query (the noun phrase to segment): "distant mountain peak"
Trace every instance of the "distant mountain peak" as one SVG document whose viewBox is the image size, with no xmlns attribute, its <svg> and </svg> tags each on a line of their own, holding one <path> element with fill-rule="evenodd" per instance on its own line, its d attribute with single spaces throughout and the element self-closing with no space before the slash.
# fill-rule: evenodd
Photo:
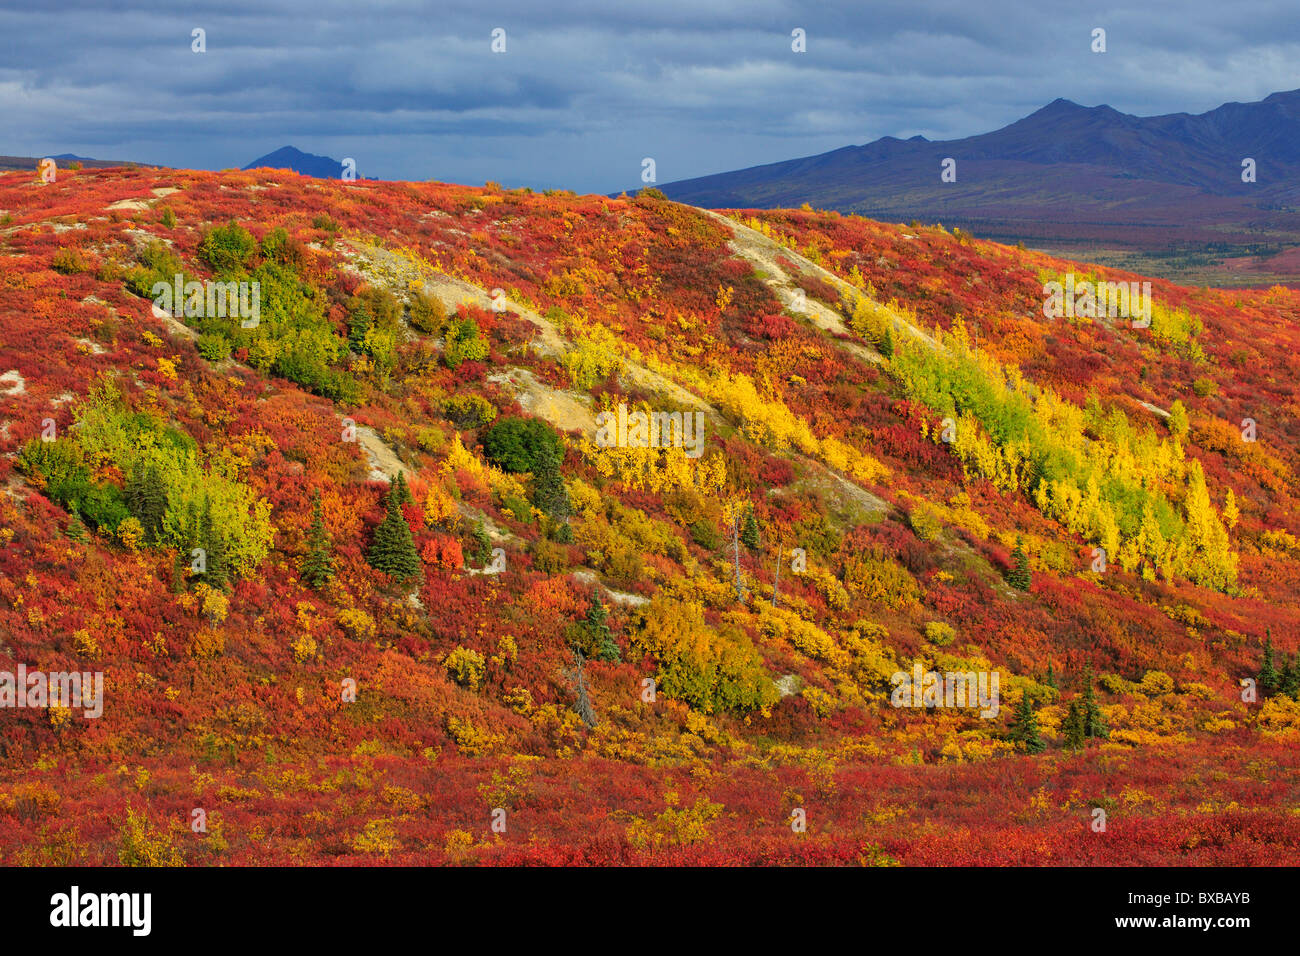
<svg viewBox="0 0 1300 956">
<path fill-rule="evenodd" d="M 341 162 L 330 157 L 307 153 L 291 145 L 286 145 L 251 162 L 242 169 L 247 170 L 261 168 L 289 169 L 302 175 L 320 178 L 339 178 L 342 168 Z"/>
<path fill-rule="evenodd" d="M 1028 116 L 1027 119 L 1038 117 L 1058 115 L 1062 116 L 1089 112 L 1091 108 L 1083 106 L 1071 100 L 1059 97 Z"/>
</svg>

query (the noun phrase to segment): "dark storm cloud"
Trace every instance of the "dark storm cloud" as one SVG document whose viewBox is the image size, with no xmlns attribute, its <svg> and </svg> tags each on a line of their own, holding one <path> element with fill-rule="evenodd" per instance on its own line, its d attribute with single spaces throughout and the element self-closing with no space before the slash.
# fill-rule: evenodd
<svg viewBox="0 0 1300 956">
<path fill-rule="evenodd" d="M 1206 110 L 1228 100 L 1250 100 L 1299 85 L 1300 44 L 1290 3 L 1188 1 L 1128 8 L 1109 4 L 977 2 L 703 2 L 699 0 L 409 3 L 319 0 L 235 2 L 215 4 L 107 3 L 0 4 L 0 153 L 32 155 L 66 152 L 210 168 L 237 166 L 288 142 L 311 152 L 355 157 L 363 175 L 610 190 L 638 187 L 642 157 L 655 158 L 660 182 L 815 153 L 888 135 L 950 138 L 996 129 L 1060 96 L 1140 114 Z M 1106 28 L 1108 53 L 1092 54 L 1088 44 L 1093 27 Z M 792 53 L 790 33 L 796 26 L 807 32 L 807 54 Z M 191 53 L 191 29 L 206 29 L 208 52 Z M 505 29 L 507 53 L 491 53 L 491 31 Z"/>
</svg>

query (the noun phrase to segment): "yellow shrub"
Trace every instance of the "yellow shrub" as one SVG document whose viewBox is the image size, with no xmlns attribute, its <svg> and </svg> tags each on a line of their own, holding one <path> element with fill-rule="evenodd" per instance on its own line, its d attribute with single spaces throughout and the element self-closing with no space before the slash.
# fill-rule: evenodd
<svg viewBox="0 0 1300 956">
<path fill-rule="evenodd" d="M 626 830 L 629 843 L 638 850 L 657 850 L 664 846 L 679 846 L 702 842 L 709 837 L 709 823 L 722 813 L 723 805 L 708 801 L 705 797 L 699 798 L 693 806 L 679 810 L 674 806 L 678 801 L 676 793 L 669 792 L 664 798 L 669 807 L 651 821 L 636 817 Z"/>
<path fill-rule="evenodd" d="M 482 653 L 459 646 L 450 652 L 444 660 L 444 665 L 452 678 L 460 685 L 475 690 L 482 684 L 486 674 L 485 660 Z"/>
<path fill-rule="evenodd" d="M 380 854 L 386 857 L 394 850 L 400 847 L 393 821 L 388 819 L 376 819 L 368 822 L 363 830 L 355 836 L 352 842 L 352 848 L 355 852 L 364 853 Z"/>
<path fill-rule="evenodd" d="M 73 651 L 80 656 L 93 660 L 98 659 L 102 652 L 100 646 L 87 629 L 79 629 L 73 633 Z"/>
<path fill-rule="evenodd" d="M 317 642 L 312 636 L 304 634 L 297 637 L 290 645 L 294 661 L 300 664 L 308 662 L 316 656 L 318 648 Z"/>
<path fill-rule="evenodd" d="M 450 715 L 447 719 L 447 730 L 463 754 L 473 757 L 481 756 L 492 752 L 504 744 L 504 736 L 480 730 L 467 721 Z"/>
<path fill-rule="evenodd" d="M 341 611 L 338 616 L 338 622 L 343 631 L 352 638 L 358 640 L 369 640 L 373 638 L 376 632 L 376 625 L 374 619 L 366 611 L 356 608 L 349 608 Z"/>
<path fill-rule="evenodd" d="M 139 549 L 144 539 L 144 530 L 139 520 L 134 517 L 128 517 L 119 524 L 116 533 L 119 540 L 124 547 L 133 552 Z"/>
<path fill-rule="evenodd" d="M 896 562 L 879 552 L 872 552 L 865 555 L 850 557 L 846 563 L 844 574 L 844 584 L 849 590 L 859 593 L 874 603 L 881 604 L 894 610 L 901 610 L 918 606 L 921 594 L 919 586 L 906 569 Z"/>
<path fill-rule="evenodd" d="M 1169 675 L 1163 672 L 1154 670 L 1146 672 L 1139 685 L 1139 690 L 1149 696 L 1156 696 L 1171 693 L 1174 689 L 1174 681 Z"/>
<path fill-rule="evenodd" d="M 221 630 L 211 627 L 203 627 L 196 631 L 192 636 L 189 647 L 189 653 L 192 658 L 202 660 L 210 659 L 224 653 L 225 637 Z"/>
<path fill-rule="evenodd" d="M 949 646 L 955 638 L 955 630 L 948 622 L 934 621 L 926 624 L 924 630 L 926 638 L 930 643 L 940 646 Z"/>
<path fill-rule="evenodd" d="M 155 867 L 175 867 L 184 865 L 184 860 L 180 850 L 174 846 L 170 837 L 167 833 L 150 825 L 143 814 L 137 816 L 133 809 L 128 808 L 126 820 L 119 831 L 119 862 L 124 866 Z"/>
</svg>

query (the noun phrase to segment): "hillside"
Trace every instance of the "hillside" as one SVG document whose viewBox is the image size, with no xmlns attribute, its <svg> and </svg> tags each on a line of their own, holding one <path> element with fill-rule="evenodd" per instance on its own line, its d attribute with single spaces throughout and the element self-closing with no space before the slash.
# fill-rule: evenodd
<svg viewBox="0 0 1300 956">
<path fill-rule="evenodd" d="M 1101 105 L 1088 108 L 1061 98 L 1004 128 L 947 142 L 890 137 L 823 154 L 666 184 L 661 189 L 670 198 L 704 207 L 797 207 L 803 204 L 884 219 L 946 223 L 986 237 L 1048 249 L 1072 249 L 1083 255 L 1185 281 L 1261 285 L 1274 281 L 1300 282 L 1295 249 L 1300 246 L 1295 213 L 1300 201 L 1300 90 L 1272 94 L 1258 103 L 1228 103 L 1205 113 L 1138 117 Z M 956 161 L 956 181 L 940 181 L 941 163 L 949 157 Z M 1242 160 L 1255 159 L 1256 181 L 1242 181 Z"/>
<path fill-rule="evenodd" d="M 103 672 L 102 717 L 46 704 L 0 707 L 0 861 L 7 863 L 341 863 L 1293 864 L 1300 860 L 1300 651 L 1299 292 L 1191 289 L 1152 279 L 1149 326 L 1114 318 L 1044 318 L 1045 282 L 1145 279 L 948 232 L 809 210 L 703 212 L 654 193 L 619 199 L 424 183 L 318 180 L 289 173 L 114 169 L 0 174 L 0 704 L 4 672 Z M 897 706 L 896 675 L 919 671 L 1000 677 L 995 708 Z M 217 315 L 202 294 L 159 304 L 178 274 L 185 282 L 257 283 L 253 314 Z M 683 447 L 645 448 L 610 426 L 642 412 L 682 414 Z"/>
</svg>

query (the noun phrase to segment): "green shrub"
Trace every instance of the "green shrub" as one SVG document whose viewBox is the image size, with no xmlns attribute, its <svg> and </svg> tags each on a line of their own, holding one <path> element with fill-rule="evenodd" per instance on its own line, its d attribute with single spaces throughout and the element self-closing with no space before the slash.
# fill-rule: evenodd
<svg viewBox="0 0 1300 956">
<path fill-rule="evenodd" d="M 487 341 L 481 337 L 481 332 L 476 322 L 471 317 L 451 321 L 447 329 L 444 354 L 444 359 L 448 367 L 454 370 L 465 361 L 478 361 L 486 358 L 489 353 L 489 347 Z"/>
<path fill-rule="evenodd" d="M 924 502 L 919 502 L 912 509 L 908 516 L 909 525 L 918 538 L 924 541 L 934 540 L 942 530 L 942 521 L 938 512 L 934 507 Z"/>
<path fill-rule="evenodd" d="M 207 233 L 200 243 L 198 251 L 199 258 L 207 264 L 219 275 L 241 274 L 257 250 L 257 244 L 250 232 L 233 221 L 226 226 L 214 228 Z"/>
<path fill-rule="evenodd" d="M 955 638 L 955 629 L 945 622 L 934 621 L 926 624 L 924 630 L 927 640 L 938 646 L 949 646 Z"/>
<path fill-rule="evenodd" d="M 512 473 L 532 472 L 543 457 L 542 447 L 549 446 L 557 458 L 562 460 L 564 453 L 564 443 L 560 435 L 543 420 L 535 418 L 510 417 L 500 420 L 484 433 L 483 444 L 485 454 L 492 463 Z"/>
<path fill-rule="evenodd" d="M 290 238 L 286 230 L 282 228 L 276 228 L 271 230 L 264 236 L 260 245 L 261 253 L 264 259 L 295 267 L 301 264 L 302 252 L 300 244 Z"/>
<path fill-rule="evenodd" d="M 162 241 L 151 241 L 136 254 L 140 265 L 127 272 L 126 279 L 128 288 L 137 295 L 152 299 L 154 285 L 160 281 L 173 286 L 176 275 L 182 275 L 182 284 L 186 281 L 184 262 Z M 182 303 L 174 303 L 174 309 L 178 312 Z"/>
<path fill-rule="evenodd" d="M 410 323 L 417 330 L 426 334 L 436 335 L 441 334 L 446 324 L 447 318 L 446 311 L 438 297 L 422 292 L 417 292 L 412 295 L 409 305 Z"/>
<path fill-rule="evenodd" d="M 723 540 L 720 531 L 707 521 L 696 521 L 689 524 L 688 529 L 693 541 L 698 545 L 708 551 L 716 551 L 722 546 Z"/>
<path fill-rule="evenodd" d="M 55 271 L 67 275 L 80 273 L 88 271 L 89 267 L 77 249 L 65 247 L 58 250 L 53 257 L 52 266 Z"/>
<path fill-rule="evenodd" d="M 532 519 L 532 509 L 527 501 L 516 496 L 506 496 L 502 503 L 503 509 L 511 514 L 516 520 L 526 524 L 531 523 Z"/>
<path fill-rule="evenodd" d="M 450 397 L 443 404 L 444 415 L 459 429 L 471 429 L 478 428 L 494 420 L 497 415 L 497 409 L 485 399 L 476 395 Z"/>
<path fill-rule="evenodd" d="M 199 336 L 196 345 L 198 351 L 204 358 L 211 362 L 219 362 L 228 358 L 231 352 L 231 346 L 229 340 L 219 333 L 211 332 L 205 332 Z"/>
</svg>

